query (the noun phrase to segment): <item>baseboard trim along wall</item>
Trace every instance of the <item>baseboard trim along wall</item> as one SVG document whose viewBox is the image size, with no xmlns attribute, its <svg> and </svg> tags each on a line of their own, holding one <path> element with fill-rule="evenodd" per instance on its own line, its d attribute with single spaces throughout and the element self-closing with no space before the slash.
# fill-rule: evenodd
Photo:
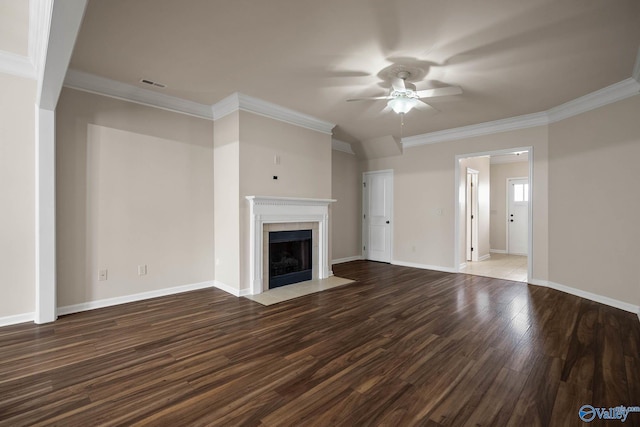
<svg viewBox="0 0 640 427">
<path fill-rule="evenodd" d="M 491 258 L 490 252 L 489 254 L 486 254 L 481 257 L 479 257 L 478 262 L 485 261 Z"/>
<path fill-rule="evenodd" d="M 349 262 L 363 259 L 362 255 L 359 255 L 355 256 L 347 257 L 343 258 L 335 259 L 331 261 L 331 265 L 332 265 Z"/>
<path fill-rule="evenodd" d="M 216 281 L 213 282 L 213 286 L 219 289 L 237 297 L 245 296 L 246 295 L 250 295 L 250 289 L 238 289 L 216 280 Z"/>
<path fill-rule="evenodd" d="M 496 249 L 490 249 L 490 253 L 506 254 L 507 253 L 506 250 Z"/>
<path fill-rule="evenodd" d="M 637 313 L 640 321 L 640 306 L 628 303 L 604 296 L 560 284 L 550 281 L 535 279 L 530 279 L 529 283 L 533 285 L 548 287 L 553 289 L 586 299 L 603 304 L 626 311 L 636 314 Z"/>
<path fill-rule="evenodd" d="M 16 324 L 29 322 L 33 322 L 35 318 L 35 313 L 24 313 L 22 314 L 0 317 L 0 327 L 13 325 Z"/>
<path fill-rule="evenodd" d="M 59 315 L 69 314 L 117 305 L 132 302 L 181 293 L 196 290 L 214 287 L 214 283 L 210 281 L 179 286 L 123 296 L 99 300 L 67 306 L 59 307 L 57 311 Z"/>
<path fill-rule="evenodd" d="M 467 264 L 465 261 L 463 264 L 462 262 L 459 266 L 459 271 L 461 271 L 465 269 L 466 269 L 467 265 Z"/>
<path fill-rule="evenodd" d="M 454 268 L 439 266 L 429 265 L 402 261 L 396 260 L 392 260 L 390 264 L 394 265 L 417 268 L 421 269 L 432 270 L 450 273 L 457 273 Z"/>
</svg>

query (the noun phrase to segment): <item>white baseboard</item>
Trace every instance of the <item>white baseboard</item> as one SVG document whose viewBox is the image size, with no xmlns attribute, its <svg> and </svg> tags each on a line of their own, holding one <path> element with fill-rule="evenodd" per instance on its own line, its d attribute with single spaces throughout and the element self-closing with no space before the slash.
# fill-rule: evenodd
<svg viewBox="0 0 640 427">
<path fill-rule="evenodd" d="M 485 261 L 489 259 L 490 259 L 491 256 L 490 253 L 488 254 L 486 254 L 481 257 L 478 258 L 478 262 Z"/>
<path fill-rule="evenodd" d="M 331 263 L 332 265 L 349 262 L 363 259 L 362 255 L 358 255 L 356 256 L 348 257 L 336 259 L 332 260 Z"/>
<path fill-rule="evenodd" d="M 0 317 L 0 327 L 29 322 L 33 322 L 35 318 L 35 313 L 24 313 L 22 314 Z"/>
<path fill-rule="evenodd" d="M 467 265 L 467 262 L 464 262 L 459 265 L 459 271 L 461 271 L 465 269 L 466 269 Z"/>
<path fill-rule="evenodd" d="M 213 282 L 209 281 L 199 283 L 179 286 L 129 295 L 93 301 L 61 307 L 58 307 L 58 315 L 62 315 L 80 312 L 117 305 L 132 302 L 181 293 L 201 289 L 210 288 L 214 286 Z"/>
<path fill-rule="evenodd" d="M 640 321 L 640 306 L 621 301 L 608 297 L 596 294 L 564 285 L 549 281 L 537 279 L 530 279 L 528 283 L 535 285 L 547 287 L 573 295 L 606 305 L 633 313 L 638 314 Z"/>
<path fill-rule="evenodd" d="M 397 260 L 392 260 L 390 264 L 401 266 L 417 268 L 421 269 L 432 270 L 450 273 L 456 273 L 454 268 L 439 266 L 422 264 L 409 262 L 405 262 Z"/>
<path fill-rule="evenodd" d="M 490 253 L 506 254 L 507 252 L 506 250 L 496 249 L 490 249 Z"/>
<path fill-rule="evenodd" d="M 232 286 L 226 284 L 222 282 L 215 280 L 214 279 L 213 286 L 219 289 L 237 297 L 245 296 L 246 295 L 250 295 L 251 293 L 250 289 L 238 289 Z"/>
</svg>

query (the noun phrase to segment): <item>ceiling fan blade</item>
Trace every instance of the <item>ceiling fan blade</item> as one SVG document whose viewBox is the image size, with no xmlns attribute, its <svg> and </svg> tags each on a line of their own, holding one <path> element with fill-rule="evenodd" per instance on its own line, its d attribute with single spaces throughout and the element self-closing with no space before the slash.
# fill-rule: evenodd
<svg viewBox="0 0 640 427">
<path fill-rule="evenodd" d="M 416 92 L 419 98 L 427 98 L 441 96 L 457 95 L 462 93 L 462 89 L 457 86 L 450 86 L 446 87 L 438 88 L 422 90 Z"/>
<path fill-rule="evenodd" d="M 415 108 L 419 110 L 426 111 L 439 112 L 439 110 L 438 110 L 432 106 L 420 100 L 416 100 L 417 101 L 417 105 L 416 103 Z"/>
<path fill-rule="evenodd" d="M 379 100 L 385 100 L 392 99 L 392 97 L 390 96 L 382 96 L 378 97 L 370 97 L 364 98 L 348 99 L 347 102 L 356 101 L 360 101 Z"/>
<path fill-rule="evenodd" d="M 402 92 L 406 90 L 406 88 L 404 79 L 398 78 L 393 78 L 392 81 L 392 86 L 395 91 L 402 91 Z"/>
</svg>

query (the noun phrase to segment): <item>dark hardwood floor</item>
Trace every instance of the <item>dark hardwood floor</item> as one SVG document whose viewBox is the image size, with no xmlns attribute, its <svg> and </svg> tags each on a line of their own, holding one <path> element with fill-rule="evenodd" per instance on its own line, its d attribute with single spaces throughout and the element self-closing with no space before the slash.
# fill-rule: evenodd
<svg viewBox="0 0 640 427">
<path fill-rule="evenodd" d="M 72 426 L 111 425 L 243 425 L 282 426 L 294 425 L 485 426 L 582 426 L 577 410 L 584 404 L 603 407 L 640 405 L 640 323 L 635 315 L 546 288 L 476 276 L 435 272 L 361 261 L 334 266 L 334 274 L 358 280 L 353 284 L 268 307 L 212 289 L 192 292 L 61 317 L 56 323 L 45 325 L 24 324 L 0 328 L 0 425 L 49 425 Z M 640 426 L 640 414 L 632 413 L 623 425 Z M 621 421 L 595 422 L 590 425 L 617 425 Z"/>
</svg>

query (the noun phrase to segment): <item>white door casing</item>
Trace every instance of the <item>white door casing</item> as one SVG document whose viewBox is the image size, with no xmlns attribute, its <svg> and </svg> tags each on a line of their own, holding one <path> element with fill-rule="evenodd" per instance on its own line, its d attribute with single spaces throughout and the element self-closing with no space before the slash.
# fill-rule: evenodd
<svg viewBox="0 0 640 427">
<path fill-rule="evenodd" d="M 466 261 L 478 261 L 478 185 L 479 181 L 478 176 L 478 171 L 467 167 L 466 200 Z"/>
<path fill-rule="evenodd" d="M 391 262 L 393 227 L 392 217 L 393 213 L 393 171 L 377 171 L 363 173 L 363 258 L 375 261 Z"/>
<path fill-rule="evenodd" d="M 528 178 L 508 178 L 507 183 L 507 253 L 518 255 L 528 255 L 528 250 L 529 194 L 529 183 Z"/>
</svg>

